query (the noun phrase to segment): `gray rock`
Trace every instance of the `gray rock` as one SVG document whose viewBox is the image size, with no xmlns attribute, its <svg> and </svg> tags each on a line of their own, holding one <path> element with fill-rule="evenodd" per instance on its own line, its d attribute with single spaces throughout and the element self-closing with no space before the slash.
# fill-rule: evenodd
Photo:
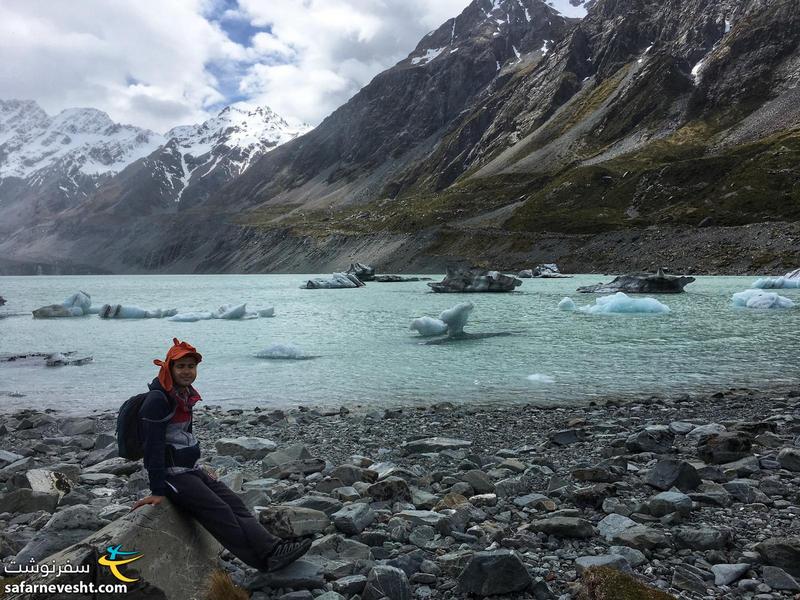
<svg viewBox="0 0 800 600">
<path fill-rule="evenodd" d="M 283 569 L 270 573 L 258 574 L 255 579 L 247 585 L 248 589 L 259 589 L 267 586 L 271 588 L 302 589 L 313 589 L 324 588 L 325 582 L 323 569 L 320 565 L 302 558 L 295 561 Z"/>
<path fill-rule="evenodd" d="M 759 472 L 761 468 L 759 464 L 759 460 L 754 456 L 748 456 L 737 461 L 721 465 L 720 468 L 724 473 L 728 474 L 732 473 L 735 477 L 747 477 Z"/>
<path fill-rule="evenodd" d="M 611 546 L 608 550 L 609 554 L 623 556 L 632 567 L 637 567 L 647 563 L 648 561 L 645 555 L 641 551 L 625 546 Z"/>
<path fill-rule="evenodd" d="M 321 459 L 310 458 L 308 459 L 302 459 L 283 463 L 272 467 L 264 466 L 261 473 L 268 478 L 272 478 L 285 479 L 293 475 L 305 475 L 322 471 L 325 469 L 325 461 Z"/>
<path fill-rule="evenodd" d="M 800 585 L 794 578 L 781 568 L 773 566 L 764 566 L 762 569 L 762 578 L 767 585 L 774 590 L 795 592 L 800 590 Z"/>
<path fill-rule="evenodd" d="M 464 472 L 460 476 L 461 480 L 469 484 L 473 489 L 476 494 L 493 493 L 495 490 L 495 485 L 489 476 L 481 470 L 474 469 Z"/>
<path fill-rule="evenodd" d="M 25 457 L 10 463 L 0 469 L 0 481 L 5 481 L 12 477 L 14 474 L 30 470 L 36 467 L 36 461 L 31 457 Z"/>
<path fill-rule="evenodd" d="M 663 454 L 671 451 L 675 435 L 671 432 L 667 426 L 655 425 L 646 428 L 629 436 L 626 441 L 626 447 L 628 451 L 636 453 L 647 452 L 652 452 L 658 454 Z"/>
<path fill-rule="evenodd" d="M 702 503 L 723 507 L 728 507 L 732 503 L 732 499 L 729 493 L 723 486 L 715 483 L 705 483 L 700 486 L 697 492 L 689 494 L 690 498 L 695 501 Z"/>
<path fill-rule="evenodd" d="M 376 501 L 411 502 L 412 498 L 412 493 L 408 484 L 404 479 L 394 476 L 390 476 L 369 486 L 366 493 Z"/>
<path fill-rule="evenodd" d="M 579 481 L 612 483 L 620 480 L 621 478 L 618 474 L 603 466 L 595 466 L 593 467 L 573 469 L 572 474 L 573 478 Z"/>
<path fill-rule="evenodd" d="M 61 420 L 58 424 L 58 428 L 61 433 L 66 436 L 75 436 L 93 433 L 97 431 L 97 424 L 95 419 L 82 417 L 77 417 L 75 418 L 68 418 Z"/>
<path fill-rule="evenodd" d="M 689 433 L 696 428 L 696 425 L 692 423 L 681 421 L 670 422 L 669 427 L 670 431 L 677 435 L 685 435 Z"/>
<path fill-rule="evenodd" d="M 672 533 L 678 547 L 696 550 L 724 550 L 733 544 L 733 532 L 728 528 L 694 527 L 679 527 Z"/>
<path fill-rule="evenodd" d="M 325 513 L 312 509 L 281 505 L 276 506 L 270 506 L 259 512 L 259 520 L 266 529 L 275 535 L 282 538 L 297 538 L 323 532 L 330 524 L 330 519 Z"/>
<path fill-rule="evenodd" d="M 531 584 L 531 578 L 518 555 L 511 550 L 492 550 L 475 553 L 470 560 L 458 578 L 458 592 L 462 594 L 469 594 L 483 596 L 518 593 L 528 588 Z"/>
<path fill-rule="evenodd" d="M 468 448 L 472 446 L 472 441 L 442 437 L 434 437 L 408 441 L 402 444 L 401 448 L 408 454 L 416 454 L 438 452 L 463 448 Z"/>
<path fill-rule="evenodd" d="M 405 510 L 395 515 L 399 518 L 409 522 L 414 526 L 428 525 L 432 527 L 441 534 L 446 535 L 450 533 L 451 527 L 450 521 L 446 514 L 438 512 L 421 510 Z"/>
<path fill-rule="evenodd" d="M 720 464 L 733 462 L 745 458 L 751 454 L 752 444 L 752 438 L 747 434 L 740 432 L 727 432 L 713 435 L 704 439 L 699 443 L 697 448 L 698 456 L 703 459 L 706 463 L 713 464 Z"/>
<path fill-rule="evenodd" d="M 342 508 L 331 515 L 331 519 L 338 530 L 349 535 L 355 535 L 360 533 L 370 525 L 375 520 L 376 516 L 374 512 L 370 509 L 368 505 L 361 503 L 353 503 Z"/>
<path fill-rule="evenodd" d="M 256 437 L 238 437 L 236 438 L 222 438 L 216 441 L 215 447 L 219 455 L 240 456 L 246 460 L 259 459 L 263 458 L 268 454 L 274 451 L 277 447 L 276 443 L 268 439 Z"/>
<path fill-rule="evenodd" d="M 648 473 L 645 479 L 645 483 L 659 490 L 668 490 L 674 486 L 684 492 L 696 489 L 702 482 L 702 481 L 696 470 L 692 465 L 685 461 L 670 459 L 666 459 L 658 461 Z"/>
<path fill-rule="evenodd" d="M 631 572 L 631 566 L 627 559 L 620 555 L 610 554 L 605 555 L 591 556 L 585 556 L 577 558 L 575 562 L 577 572 L 579 576 L 587 569 L 593 567 L 608 567 L 625 572 Z"/>
<path fill-rule="evenodd" d="M 702 578 L 690 570 L 684 565 L 678 565 L 674 570 L 672 582 L 672 586 L 676 588 L 696 593 L 705 595 L 706 591 L 706 584 Z"/>
<path fill-rule="evenodd" d="M 4 512 L 17 513 L 28 513 L 42 510 L 49 513 L 54 513 L 59 500 L 59 494 L 55 493 L 36 492 L 28 488 L 22 488 L 0 495 L 0 513 Z"/>
<path fill-rule="evenodd" d="M 146 589 L 151 596 L 162 598 L 190 598 L 195 596 L 199 582 L 204 582 L 210 572 L 216 568 L 220 545 L 193 519 L 176 510 L 168 499 L 156 506 L 144 506 L 109 524 L 80 542 L 47 558 L 58 565 L 70 564 L 75 567 L 88 567 L 89 574 L 58 574 L 37 578 L 36 584 L 74 584 L 91 581 L 98 585 L 111 585 L 119 583 L 109 569 L 98 564 L 98 549 L 102 554 L 109 545 L 119 545 L 123 550 L 140 552 L 143 559 L 135 561 L 136 567 L 124 566 L 119 570 L 137 577 L 136 590 Z M 6 594 L 6 599 L 21 600 L 29 595 Z"/>
<path fill-rule="evenodd" d="M 67 507 L 54 514 L 49 520 L 34 536 L 17 555 L 15 560 L 20 564 L 27 563 L 32 559 L 39 561 L 82 540 L 107 525 L 109 521 L 100 517 L 94 507 L 83 505 L 78 505 Z"/>
<path fill-rule="evenodd" d="M 686 436 L 687 441 L 697 444 L 699 443 L 709 436 L 718 434 L 726 431 L 726 427 L 717 423 L 713 423 L 696 427 L 689 432 Z"/>
<path fill-rule="evenodd" d="M 711 569 L 714 576 L 714 582 L 716 586 L 729 585 L 743 577 L 752 566 L 748 563 L 738 563 L 736 564 L 719 564 L 713 565 Z"/>
<path fill-rule="evenodd" d="M 553 443 L 560 446 L 567 446 L 588 439 L 589 436 L 585 430 L 580 428 L 572 428 L 574 429 L 569 429 L 551 432 L 548 436 L 549 440 Z"/>
<path fill-rule="evenodd" d="M 353 487 L 349 486 L 335 488 L 331 493 L 331 496 L 340 501 L 345 502 L 351 502 L 359 500 L 361 496 L 357 490 Z"/>
<path fill-rule="evenodd" d="M 531 493 L 514 499 L 514 504 L 522 508 L 533 508 L 540 510 L 554 511 L 556 507 L 555 503 L 545 495 L 536 493 Z M 495 497 L 495 504 L 496 502 L 496 495 Z"/>
<path fill-rule="evenodd" d="M 663 533 L 643 525 L 636 525 L 636 526 L 628 528 L 615 535 L 610 541 L 616 544 L 627 546 L 641 551 L 669 547 L 669 541 Z"/>
<path fill-rule="evenodd" d="M 333 590 L 349 598 L 356 594 L 360 594 L 366 585 L 367 577 L 363 575 L 351 575 L 338 579 L 332 583 Z"/>
<path fill-rule="evenodd" d="M 101 462 L 93 465 L 87 468 L 83 469 L 83 474 L 104 473 L 108 473 L 119 476 L 125 475 L 127 476 L 133 474 L 141 469 L 141 464 L 137 461 L 130 461 L 124 458 L 116 457 Z"/>
<path fill-rule="evenodd" d="M 36 492 L 42 492 L 62 496 L 70 492 L 74 485 L 67 476 L 62 473 L 46 469 L 32 469 L 27 472 L 25 476 L 30 488 Z"/>
<path fill-rule="evenodd" d="M 315 495 L 309 495 L 283 503 L 289 506 L 294 506 L 308 508 L 321 511 L 330 516 L 341 509 L 343 505 L 341 501 L 327 496 Z M 243 487 L 247 488 L 248 483 L 245 483 Z"/>
<path fill-rule="evenodd" d="M 800 576 L 800 537 L 776 537 L 770 538 L 756 545 L 755 549 L 761 555 L 763 562 L 767 565 L 780 567 L 786 570 L 791 575 L 796 577 Z"/>
<path fill-rule="evenodd" d="M 0 450 L 0 468 L 3 468 L 10 464 L 20 460 L 24 458 L 22 455 L 4 450 Z"/>
<path fill-rule="evenodd" d="M 800 449 L 796 448 L 783 448 L 778 455 L 778 460 L 782 468 L 795 472 L 800 472 Z"/>
<path fill-rule="evenodd" d="M 348 539 L 339 534 L 330 534 L 315 540 L 308 552 L 308 555 L 316 555 L 331 559 L 336 559 L 352 561 L 359 560 L 367 561 L 373 559 L 370 547 L 363 543 L 354 540 Z"/>
<path fill-rule="evenodd" d="M 724 489 L 735 499 L 740 502 L 746 504 L 750 504 L 758 502 L 768 504 L 772 501 L 757 487 L 758 482 L 750 480 L 735 480 L 731 482 L 723 484 Z"/>
<path fill-rule="evenodd" d="M 660 517 L 675 512 L 677 512 L 683 515 L 687 515 L 691 513 L 693 504 L 690 497 L 680 492 L 668 491 L 659 494 L 650 499 L 648 505 L 650 514 L 656 517 Z"/>
<path fill-rule="evenodd" d="M 495 493 L 500 498 L 504 498 L 520 496 L 527 494 L 533 491 L 537 484 L 536 478 L 526 475 L 522 475 L 501 480 L 495 484 Z"/>
<path fill-rule="evenodd" d="M 541 532 L 558 537 L 579 538 L 588 538 L 596 534 L 594 528 L 590 522 L 583 519 L 571 517 L 561 517 L 555 516 L 539 520 L 531 521 L 530 526 L 531 531 Z"/>
<path fill-rule="evenodd" d="M 611 540 L 627 529 L 637 526 L 636 522 L 629 518 L 619 514 L 612 513 L 607 516 L 598 523 L 597 527 L 599 534 L 607 540 Z"/>
<path fill-rule="evenodd" d="M 362 600 L 381 600 L 388 597 L 392 600 L 411 600 L 412 594 L 406 573 L 400 569 L 389 566 L 375 566 L 368 572 L 367 581 L 362 594 Z"/>
</svg>

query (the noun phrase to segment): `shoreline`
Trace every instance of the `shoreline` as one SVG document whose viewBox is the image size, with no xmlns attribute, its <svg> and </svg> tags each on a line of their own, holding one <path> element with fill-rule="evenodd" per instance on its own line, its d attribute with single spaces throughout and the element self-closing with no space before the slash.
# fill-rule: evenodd
<svg viewBox="0 0 800 600">
<path fill-rule="evenodd" d="M 477 552 L 515 550 L 531 578 L 528 598 L 576 598 L 583 564 L 608 564 L 632 573 L 649 585 L 685 598 L 793 598 L 794 591 L 780 589 L 775 569 L 792 569 L 775 561 L 762 546 L 767 539 L 800 537 L 800 385 L 767 391 L 735 389 L 705 395 L 555 407 L 434 404 L 428 407 L 310 409 L 225 409 L 212 403 L 195 411 L 195 430 L 203 450 L 202 461 L 212 466 L 233 489 L 268 476 L 278 479 L 250 500 L 281 507 L 322 495 L 339 506 L 367 502 L 377 517 L 364 531 L 347 533 L 331 523 L 310 534 L 318 539 L 330 533 L 370 545 L 372 560 L 352 565 L 353 572 L 365 574 L 375 564 L 387 564 L 407 569 L 409 592 L 430 599 L 462 597 L 452 593 L 463 584 L 465 562 Z M 0 497 L 2 507 L 33 469 L 63 470 L 75 481 L 72 492 L 58 497 L 57 511 L 76 503 L 109 518 L 123 516 L 132 502 L 148 492 L 142 467 L 117 458 L 113 434 L 115 410 L 79 417 L 29 410 L 0 416 L 0 449 L 26 455 L 16 465 L 0 460 L 0 480 L 7 489 Z M 304 455 L 324 466 L 303 475 L 265 466 L 264 452 L 219 442 L 221 438 L 261 438 L 280 450 L 303 445 Z M 48 513 L 0 513 L 0 544 L 4 562 L 47 528 Z M 658 465 L 671 458 L 700 476 L 682 492 L 658 479 L 667 477 Z M 429 511 L 438 507 L 437 517 L 451 519 L 444 530 L 410 519 L 407 510 Z M 736 442 L 721 462 L 707 442 L 722 428 L 728 429 L 722 437 Z M 235 561 L 224 563 L 238 583 L 252 583 L 256 572 Z M 370 491 L 376 478 L 392 489 L 387 499 Z M 742 571 L 729 583 L 715 584 L 716 573 L 733 571 Z M 462 440 L 458 443 L 417 442 L 431 436 Z M 326 572 L 324 589 L 336 589 L 336 574 Z M 264 588 L 259 598 L 279 598 L 281 592 Z M 282 592 L 307 585 L 289 580 Z M 300 519 L 288 505 L 284 519 Z M 340 488 L 348 488 L 346 501 Z"/>
</svg>

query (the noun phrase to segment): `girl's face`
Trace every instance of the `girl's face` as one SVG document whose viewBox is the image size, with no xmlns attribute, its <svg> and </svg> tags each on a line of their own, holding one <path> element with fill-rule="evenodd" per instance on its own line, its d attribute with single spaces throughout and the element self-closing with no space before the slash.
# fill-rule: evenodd
<svg viewBox="0 0 800 600">
<path fill-rule="evenodd" d="M 175 384 L 180 387 L 188 387 L 195 381 L 197 374 L 197 362 L 195 358 L 187 355 L 172 363 L 171 368 L 172 379 Z"/>
</svg>

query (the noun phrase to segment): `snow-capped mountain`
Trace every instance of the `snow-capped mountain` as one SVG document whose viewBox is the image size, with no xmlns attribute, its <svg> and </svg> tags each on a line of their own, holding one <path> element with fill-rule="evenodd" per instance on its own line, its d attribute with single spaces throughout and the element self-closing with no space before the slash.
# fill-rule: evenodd
<svg viewBox="0 0 800 600">
<path fill-rule="evenodd" d="M 94 205 L 96 196 L 116 204 L 120 196 L 152 204 L 165 200 L 176 201 L 184 198 L 187 191 L 202 179 L 207 179 L 197 189 L 214 189 L 241 173 L 259 156 L 309 130 L 308 126 L 293 127 L 268 108 L 242 109 L 230 106 L 202 124 L 176 127 L 162 135 L 139 127 L 114 123 L 106 113 L 92 108 L 70 108 L 51 118 L 35 101 L 0 100 L 0 207 L 3 211 L 3 230 L 23 223 L 35 214 L 38 220 L 84 202 Z M 136 181 L 126 172 L 121 186 L 114 180 L 130 168 L 142 181 Z M 146 194 L 147 198 L 136 198 L 137 194 Z"/>
</svg>

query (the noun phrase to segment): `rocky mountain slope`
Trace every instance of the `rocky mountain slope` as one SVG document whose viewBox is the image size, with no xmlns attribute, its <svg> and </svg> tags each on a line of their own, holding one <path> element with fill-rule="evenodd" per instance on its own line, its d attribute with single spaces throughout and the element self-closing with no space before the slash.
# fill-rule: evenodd
<svg viewBox="0 0 800 600">
<path fill-rule="evenodd" d="M 796 224 L 800 210 L 800 107 L 797 84 L 800 79 L 800 9 L 794 0 L 596 0 L 583 20 L 567 18 L 539 0 L 474 0 L 463 12 L 423 38 L 407 58 L 381 74 L 311 132 L 259 158 L 246 172 L 208 193 L 183 192 L 181 222 L 162 219 L 164 203 L 153 194 L 139 193 L 122 203 L 101 191 L 61 222 L 44 225 L 35 237 L 23 231 L 0 245 L 0 250 L 13 249 L 21 259 L 45 257 L 58 246 L 73 260 L 79 258 L 75 238 L 80 231 L 83 262 L 121 271 L 236 271 L 325 270 L 354 257 L 388 267 L 436 270 L 455 257 L 514 269 L 535 260 L 567 262 L 576 270 L 620 270 L 649 265 L 729 272 L 788 269 L 800 262 Z M 126 206 L 136 206 L 137 219 L 107 244 L 109 228 L 117 227 Z M 102 253 L 85 261 L 86 239 Z M 629 251 L 621 252 L 615 240 L 624 238 Z"/>
</svg>

